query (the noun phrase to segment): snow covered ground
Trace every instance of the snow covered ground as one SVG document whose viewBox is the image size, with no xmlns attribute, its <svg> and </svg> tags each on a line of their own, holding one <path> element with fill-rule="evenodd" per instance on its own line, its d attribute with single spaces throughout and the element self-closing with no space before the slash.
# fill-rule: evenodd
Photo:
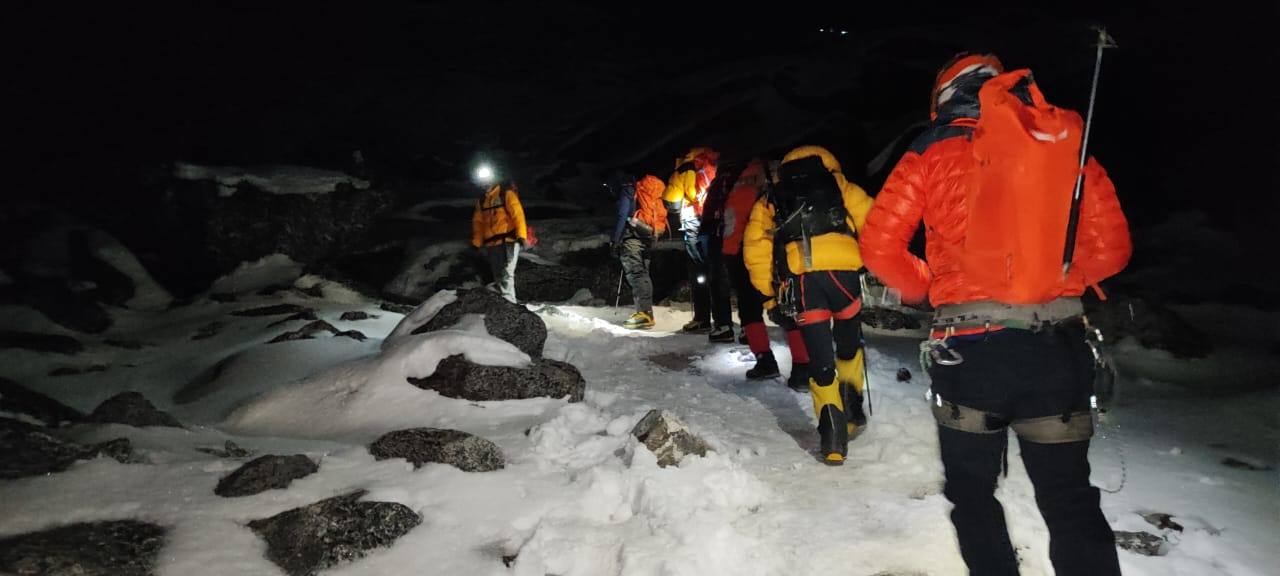
<svg viewBox="0 0 1280 576">
<path fill-rule="evenodd" d="M 600 576 L 607 575 L 959 574 L 964 572 L 943 496 L 934 425 L 924 398 L 927 382 L 916 361 L 918 333 L 869 331 L 871 424 L 851 443 L 847 465 L 832 469 L 816 462 L 811 401 L 778 381 L 746 382 L 740 347 L 675 333 L 690 313 L 660 306 L 653 331 L 631 332 L 618 327 L 628 309 L 530 303 L 549 328 L 545 356 L 574 363 L 587 380 L 585 402 L 545 399 L 480 402 L 452 399 L 410 385 L 405 377 L 429 375 L 441 357 L 461 350 L 480 363 L 519 364 L 521 354 L 472 324 L 468 329 L 415 336 L 411 347 L 381 347 L 404 317 L 320 277 L 300 276 L 293 289 L 258 295 L 255 285 L 298 274 L 285 260 L 267 260 L 220 282 L 242 294 L 234 303 L 203 299 L 166 311 L 118 311 L 109 332 L 86 339 L 87 351 L 73 357 L 13 348 L 0 350 L 1 374 L 86 412 L 118 392 L 136 389 L 188 428 L 83 427 L 78 440 L 88 443 L 128 436 L 146 464 L 122 464 L 106 457 L 82 462 L 59 474 L 0 481 L 0 538 L 81 521 L 138 518 L 168 527 L 157 575 L 282 575 L 247 522 L 363 487 L 369 500 L 400 502 L 421 515 L 424 522 L 387 548 L 324 572 L 335 575 L 435 574 Z M 1263 576 L 1280 564 L 1280 487 L 1276 470 L 1280 406 L 1276 356 L 1258 340 L 1229 342 L 1208 359 L 1181 360 L 1122 341 L 1114 347 L 1121 367 L 1121 391 L 1093 446 L 1094 483 L 1105 490 L 1103 508 L 1116 530 L 1149 532 L 1167 540 L 1159 557 L 1120 551 L 1122 567 L 1129 576 Z M 409 426 L 452 427 L 496 442 L 508 458 L 504 470 L 471 474 L 440 463 L 416 469 L 402 460 L 375 460 L 366 447 L 376 436 Z M 257 454 L 305 453 L 320 463 L 319 471 L 284 488 L 241 498 L 217 497 L 212 487 L 244 461 L 200 452 L 230 440 Z M 1046 532 L 1013 442 L 1008 476 L 999 487 L 1025 574 L 1050 574 Z M 629 432 L 652 407 L 669 410 L 714 450 L 665 469 Z M 366 341 L 320 333 L 315 339 L 267 343 L 299 322 L 272 325 L 281 317 L 231 316 L 232 311 L 280 303 L 303 305 L 340 330 L 360 330 Z M 7 308 L 1 328 L 65 332 L 27 309 Z M 1223 374 L 1261 373 L 1272 385 L 1242 389 Z M 1167 513 L 1182 529 L 1156 528 L 1143 515 Z M 774 346 L 783 367 L 790 365 L 784 337 L 775 331 Z M 105 366 L 103 370 L 54 377 L 55 368 Z M 107 345 L 106 340 L 139 342 L 139 349 Z M 340 320 L 351 311 L 366 312 L 366 320 Z M 913 374 L 908 382 L 895 378 L 901 367 Z M 1192 318 L 1225 318 L 1215 310 Z"/>
</svg>

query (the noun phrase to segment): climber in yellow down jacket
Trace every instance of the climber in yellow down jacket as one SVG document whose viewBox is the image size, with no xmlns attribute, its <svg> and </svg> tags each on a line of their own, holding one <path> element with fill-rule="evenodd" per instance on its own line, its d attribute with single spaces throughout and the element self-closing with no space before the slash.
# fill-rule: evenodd
<svg viewBox="0 0 1280 576">
<path fill-rule="evenodd" d="M 743 255 L 752 283 L 768 300 L 765 305 L 771 313 L 793 317 L 801 332 L 809 355 L 809 389 L 813 400 L 823 461 L 831 465 L 843 464 L 850 434 L 867 422 L 862 403 L 865 385 L 864 356 L 860 318 L 860 276 L 863 266 L 856 235 L 863 225 L 873 202 L 863 189 L 846 179 L 836 158 L 827 149 L 817 146 L 801 146 L 784 155 L 775 184 L 754 205 L 744 233 Z"/>
</svg>

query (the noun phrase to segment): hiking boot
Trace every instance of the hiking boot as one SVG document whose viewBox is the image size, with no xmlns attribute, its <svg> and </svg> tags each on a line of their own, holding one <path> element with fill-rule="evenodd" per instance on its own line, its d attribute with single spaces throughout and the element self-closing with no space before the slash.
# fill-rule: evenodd
<svg viewBox="0 0 1280 576">
<path fill-rule="evenodd" d="M 681 331 L 685 333 L 708 333 L 711 329 L 710 322 L 694 319 L 682 326 Z"/>
<path fill-rule="evenodd" d="M 840 399 L 839 383 L 835 381 L 825 385 L 819 385 L 811 379 L 811 389 L 818 418 L 819 448 L 825 464 L 835 466 L 842 465 L 846 454 L 849 439 L 847 418 Z"/>
<path fill-rule="evenodd" d="M 765 352 L 756 357 L 756 364 L 746 372 L 746 377 L 750 380 L 757 380 L 778 377 L 780 374 L 776 360 L 772 352 Z"/>
<path fill-rule="evenodd" d="M 787 381 L 787 386 L 798 392 L 808 393 L 809 385 L 808 367 L 807 363 L 793 363 L 790 375 Z"/>
<path fill-rule="evenodd" d="M 733 329 L 731 325 L 726 325 L 713 328 L 708 335 L 708 340 L 712 342 L 721 343 L 731 343 L 734 341 L 735 337 Z"/>
<path fill-rule="evenodd" d="M 635 313 L 623 323 L 623 326 L 630 329 L 644 329 L 651 328 L 655 323 L 651 314 L 641 311 Z"/>
</svg>

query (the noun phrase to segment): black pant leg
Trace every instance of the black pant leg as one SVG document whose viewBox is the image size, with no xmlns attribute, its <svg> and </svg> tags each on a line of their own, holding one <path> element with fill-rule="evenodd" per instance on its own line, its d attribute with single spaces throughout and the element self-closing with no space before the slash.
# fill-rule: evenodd
<svg viewBox="0 0 1280 576">
<path fill-rule="evenodd" d="M 713 237 L 709 244 L 707 259 L 708 265 L 708 283 L 711 308 L 711 316 L 714 326 L 727 326 L 732 325 L 732 303 L 730 281 L 724 255 L 720 253 L 719 248 L 721 240 Z"/>
<path fill-rule="evenodd" d="M 1007 442 L 1007 429 L 991 434 L 969 433 L 939 426 L 939 443 L 945 478 L 944 496 L 952 503 L 951 519 L 956 532 L 962 556 L 970 571 L 970 576 L 1018 576 L 1017 561 L 1008 534 L 1003 508 L 994 494 Z"/>
<path fill-rule="evenodd" d="M 1057 576 L 1119 576 L 1120 572 L 1113 531 L 1100 509 L 1100 491 L 1089 480 L 1088 441 L 1051 444 L 1042 444 L 1020 439 L 1022 459 L 1035 489 L 1036 501 L 1050 534 L 1049 554 Z"/>
<path fill-rule="evenodd" d="M 741 254 L 735 255 L 725 255 L 726 267 L 737 297 L 737 309 L 740 326 L 746 326 L 753 323 L 762 322 L 764 318 L 763 305 L 765 298 L 753 285 Z"/>
</svg>

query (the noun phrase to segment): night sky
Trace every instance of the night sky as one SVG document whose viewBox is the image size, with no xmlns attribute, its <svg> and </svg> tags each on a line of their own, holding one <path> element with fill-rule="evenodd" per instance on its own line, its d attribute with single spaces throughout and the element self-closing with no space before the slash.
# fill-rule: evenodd
<svg viewBox="0 0 1280 576">
<path fill-rule="evenodd" d="M 4 89 L 11 113 L 3 153 L 17 167 L 15 191 L 95 202 L 129 201 L 146 169 L 177 159 L 214 164 L 296 163 L 341 168 L 357 147 L 381 164 L 389 181 L 427 183 L 446 176 L 477 141 L 520 148 L 519 137 L 556 105 L 600 83 L 658 91 L 676 71 L 769 55 L 806 57 L 849 40 L 816 31 L 825 27 L 849 31 L 849 37 L 885 36 L 887 40 L 857 63 L 865 84 L 854 94 L 814 105 L 842 107 L 850 123 L 874 121 L 881 128 L 873 138 L 833 143 L 848 164 L 862 165 L 913 119 L 924 113 L 934 67 L 963 48 L 995 50 L 1010 67 L 1032 67 L 1051 101 L 1085 111 L 1093 62 L 1091 23 L 1105 24 L 1121 46 L 1105 54 L 1091 148 L 1109 169 L 1135 223 L 1155 221 L 1178 205 L 1202 205 L 1223 227 L 1255 228 L 1277 212 L 1275 91 L 1267 87 L 1279 52 L 1270 39 L 1278 11 L 1274 3 L 1204 3 L 1184 9 L 1157 2 L 1081 2 L 1041 9 L 962 3 L 778 3 L 762 8 L 657 3 L 525 2 L 387 2 L 175 2 L 160 4 L 23 2 L 5 17 L 8 65 Z M 686 102 L 677 97 L 633 112 L 632 126 L 672 117 Z M 694 134 L 659 143 L 651 165 L 664 165 Z M 559 88 L 527 91 L 528 77 Z"/>
</svg>

